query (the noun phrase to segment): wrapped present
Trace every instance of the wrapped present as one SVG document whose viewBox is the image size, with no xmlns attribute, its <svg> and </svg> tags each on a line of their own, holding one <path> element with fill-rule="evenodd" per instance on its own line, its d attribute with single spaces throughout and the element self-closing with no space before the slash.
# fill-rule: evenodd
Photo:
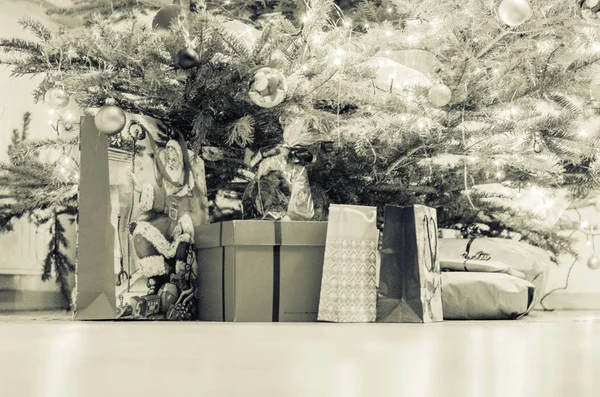
<svg viewBox="0 0 600 397">
<path fill-rule="evenodd" d="M 510 268 L 509 266 L 502 262 L 489 260 L 480 260 L 460 258 L 442 258 L 440 261 L 441 271 L 464 271 L 473 272 L 496 273 L 505 273 L 522 279 L 526 279 L 526 275 L 522 272 L 518 270 Z"/>
<path fill-rule="evenodd" d="M 327 141 L 327 137 L 311 127 L 311 123 L 303 119 L 297 119 L 285 126 L 283 137 L 284 143 L 273 148 L 262 149 L 255 153 L 250 152 L 246 159 L 246 164 L 251 168 L 257 168 L 254 181 L 250 183 L 246 191 L 245 197 L 250 198 L 259 214 L 266 218 L 309 221 L 314 217 L 314 206 L 306 166 L 316 161 L 316 151 L 321 150 L 332 150 Z"/>
<path fill-rule="evenodd" d="M 382 248 L 382 259 L 380 275 L 377 322 L 414 322 L 425 323 L 443 321 L 440 265 L 438 255 L 437 213 L 435 209 L 420 205 L 407 207 L 386 206 Z"/>
<path fill-rule="evenodd" d="M 445 272 L 442 276 L 442 286 L 443 314 L 445 320 L 503 320 L 516 319 L 528 313 L 534 305 L 535 286 L 526 280 L 502 273 L 464 272 Z"/>
<path fill-rule="evenodd" d="M 376 317 L 376 288 L 378 233 L 376 225 L 377 212 L 375 207 L 352 206 L 342 205 L 331 205 L 329 209 L 329 217 L 319 308 L 318 320 L 333 322 L 374 322 Z"/>
<path fill-rule="evenodd" d="M 199 226 L 196 230 L 196 242 L 198 262 L 198 318 L 205 321 L 250 322 L 309 322 L 317 320 L 317 314 L 327 226 L 327 222 L 284 222 L 261 220 L 238 220 Z"/>
</svg>

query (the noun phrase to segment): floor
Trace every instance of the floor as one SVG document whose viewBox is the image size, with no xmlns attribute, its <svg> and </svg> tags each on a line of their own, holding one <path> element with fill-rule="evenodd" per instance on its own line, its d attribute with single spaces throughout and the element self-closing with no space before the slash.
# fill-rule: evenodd
<svg viewBox="0 0 600 397">
<path fill-rule="evenodd" d="M 522 397 L 590 397 L 600 395 L 600 379 L 593 379 L 600 366 L 600 313 L 570 312 L 549 313 L 535 312 L 524 320 L 508 322 L 448 322 L 429 325 L 387 324 L 222 324 L 212 323 L 70 322 L 63 313 L 0 315 L 0 396 L 4 397 L 187 396 L 223 396 L 348 397 L 359 396 Z"/>
</svg>

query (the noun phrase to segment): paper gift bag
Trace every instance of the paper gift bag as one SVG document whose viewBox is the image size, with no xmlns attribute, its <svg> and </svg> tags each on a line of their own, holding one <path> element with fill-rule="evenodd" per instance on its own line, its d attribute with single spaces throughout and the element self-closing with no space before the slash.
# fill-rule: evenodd
<svg viewBox="0 0 600 397">
<path fill-rule="evenodd" d="M 333 322 L 371 322 L 376 320 L 376 259 L 378 232 L 376 225 L 376 207 L 371 207 L 336 205 L 331 205 L 329 209 L 329 215 L 318 316 L 318 320 Z"/>
<path fill-rule="evenodd" d="M 408 207 L 386 206 L 382 248 L 382 260 L 379 283 L 380 293 L 378 299 L 377 322 L 410 322 L 425 323 L 443 321 L 440 266 L 438 256 L 438 235 L 436 210 L 422 205 L 415 205 Z"/>
</svg>

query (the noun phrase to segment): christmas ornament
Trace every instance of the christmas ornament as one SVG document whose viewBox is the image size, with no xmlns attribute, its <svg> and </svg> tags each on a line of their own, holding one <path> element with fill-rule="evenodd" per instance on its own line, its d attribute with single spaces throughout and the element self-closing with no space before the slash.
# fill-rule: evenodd
<svg viewBox="0 0 600 397">
<path fill-rule="evenodd" d="M 53 109 L 62 109 L 66 107 L 69 103 L 70 99 L 70 95 L 66 91 L 61 88 L 51 88 L 46 92 L 44 100 L 47 106 Z"/>
<path fill-rule="evenodd" d="M 154 30 L 161 31 L 169 30 L 171 26 L 175 23 L 181 18 L 183 18 L 182 7 L 177 4 L 173 4 L 161 8 L 157 13 L 153 19 L 152 23 L 152 27 Z"/>
<path fill-rule="evenodd" d="M 115 135 L 122 131 L 126 124 L 126 116 L 124 111 L 116 105 L 107 105 L 100 108 L 95 117 L 95 125 L 99 132 L 110 136 Z"/>
<path fill-rule="evenodd" d="M 507 25 L 513 27 L 519 26 L 525 22 L 530 18 L 532 14 L 532 10 L 528 0 L 503 0 L 499 7 L 498 11 L 499 15 L 501 21 Z"/>
<path fill-rule="evenodd" d="M 278 105 L 285 99 L 286 93 L 286 85 L 284 76 L 281 71 L 268 67 L 262 67 L 256 71 L 250 83 L 249 96 L 253 103 L 265 108 L 271 108 Z"/>
<path fill-rule="evenodd" d="M 446 106 L 450 102 L 452 95 L 450 88 L 444 84 L 439 84 L 431 87 L 428 94 L 429 99 L 432 104 L 436 106 L 441 107 Z"/>
<path fill-rule="evenodd" d="M 600 11 L 600 0 L 586 0 L 584 6 L 588 9 L 589 9 L 594 13 L 596 13 Z"/>
<path fill-rule="evenodd" d="M 587 265 L 590 269 L 594 270 L 598 270 L 596 269 L 600 268 L 600 260 L 595 256 L 597 255 L 593 255 L 588 259 L 587 264 Z"/>
<path fill-rule="evenodd" d="M 187 70 L 192 68 L 198 64 L 199 60 L 199 56 L 195 50 L 191 48 L 187 48 L 180 51 L 177 56 L 177 65 L 182 69 Z"/>
</svg>

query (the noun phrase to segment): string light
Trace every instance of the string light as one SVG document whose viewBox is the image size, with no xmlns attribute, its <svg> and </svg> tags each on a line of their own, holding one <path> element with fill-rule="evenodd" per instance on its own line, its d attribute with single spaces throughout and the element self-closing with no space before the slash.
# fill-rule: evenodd
<svg viewBox="0 0 600 397">
<path fill-rule="evenodd" d="M 408 120 L 407 119 L 407 117 L 403 115 L 402 117 L 401 115 L 401 120 L 404 121 Z"/>
<path fill-rule="evenodd" d="M 55 110 L 54 109 L 50 109 L 49 112 L 50 115 L 54 115 L 55 114 Z"/>
<path fill-rule="evenodd" d="M 511 109 L 511 113 L 514 117 L 515 116 L 518 114 L 518 109 L 514 107 Z"/>
<path fill-rule="evenodd" d="M 308 16 L 304 15 L 302 18 L 302 22 L 304 23 L 308 22 L 309 19 Z"/>
<path fill-rule="evenodd" d="M 580 136 L 582 137 L 586 137 L 588 134 L 586 130 L 584 129 L 582 129 L 579 133 Z"/>
<path fill-rule="evenodd" d="M 304 64 L 301 68 L 302 71 L 307 71 L 308 69 L 309 68 L 305 65 Z"/>
<path fill-rule="evenodd" d="M 499 160 L 495 160 L 495 164 L 496 166 L 500 166 L 500 161 Z"/>
<path fill-rule="evenodd" d="M 53 124 L 52 120 L 48 120 L 48 124 L 51 125 Z"/>
<path fill-rule="evenodd" d="M 352 22 L 350 20 L 346 20 L 345 22 L 344 20 L 344 27 L 349 28 L 352 26 Z"/>
<path fill-rule="evenodd" d="M 70 114 L 67 114 L 66 118 L 67 120 L 71 120 L 72 118 L 72 114 L 68 113 Z"/>
<path fill-rule="evenodd" d="M 502 173 L 499 171 L 497 173 L 496 171 L 496 176 L 499 180 L 500 179 L 502 178 Z"/>
<path fill-rule="evenodd" d="M 584 229 L 588 228 L 589 226 L 589 222 L 586 220 L 585 220 L 581 222 L 581 228 Z"/>
<path fill-rule="evenodd" d="M 393 10 L 391 7 L 387 9 L 388 14 L 389 13 L 392 13 L 393 11 Z"/>
<path fill-rule="evenodd" d="M 470 159 L 470 160 L 472 163 L 476 163 L 477 162 L 477 158 L 475 156 L 471 156 Z"/>
<path fill-rule="evenodd" d="M 387 36 L 391 36 L 391 30 L 390 32 L 389 30 L 385 32 L 386 37 Z"/>
<path fill-rule="evenodd" d="M 594 42 L 592 45 L 592 50 L 596 52 L 600 52 L 600 42 Z"/>
<path fill-rule="evenodd" d="M 591 246 L 592 242 L 591 244 L 591 241 L 587 240 L 589 241 L 586 241 L 586 246 L 589 246 L 587 247 Z"/>
<path fill-rule="evenodd" d="M 370 26 L 367 22 L 365 25 L 364 23 L 364 28 L 367 29 L 369 29 Z"/>
</svg>

